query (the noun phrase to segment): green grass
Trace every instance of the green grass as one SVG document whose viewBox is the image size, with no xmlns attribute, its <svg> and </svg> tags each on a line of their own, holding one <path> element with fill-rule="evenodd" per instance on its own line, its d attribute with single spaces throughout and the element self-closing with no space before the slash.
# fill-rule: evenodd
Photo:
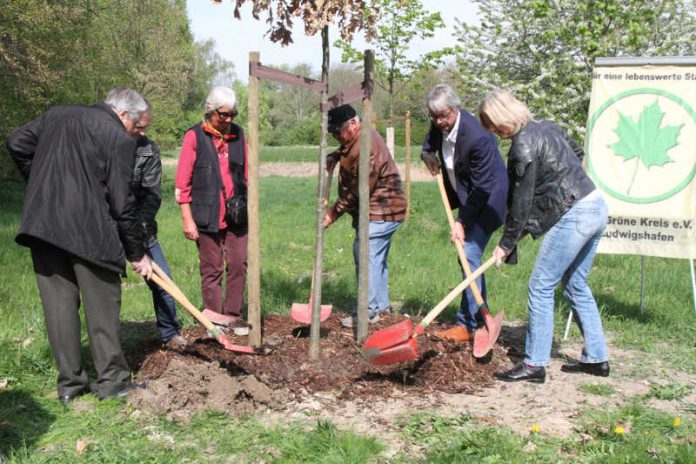
<svg viewBox="0 0 696 464">
<path fill-rule="evenodd" d="M 277 424 L 260 424 L 252 418 L 230 418 L 224 415 L 201 414 L 185 425 L 147 416 L 116 401 L 99 402 L 88 397 L 78 409 L 62 407 L 55 398 L 55 368 L 46 337 L 42 312 L 28 250 L 16 245 L 13 240 L 19 223 L 24 185 L 20 182 L 4 181 L 0 193 L 0 320 L 0 380 L 8 383 L 0 392 L 0 452 L 11 462 L 261 462 L 468 462 L 651 462 L 654 453 L 658 462 L 694 462 L 694 420 L 683 418 L 681 427 L 674 427 L 671 416 L 632 404 L 623 409 L 587 411 L 581 432 L 561 441 L 543 434 L 516 434 L 503 426 L 482 425 L 467 416 L 457 418 L 405 416 L 404 438 L 422 451 L 386 459 L 380 454 L 384 448 L 378 429 L 367 436 L 336 429 L 333 424 L 283 420 Z M 640 258 L 635 256 L 598 255 L 590 279 L 611 341 L 620 347 L 638 349 L 662 360 L 664 368 L 696 373 L 696 320 L 692 306 L 687 262 L 646 257 L 645 311 L 639 312 Z M 314 253 L 316 179 L 269 177 L 261 180 L 261 305 L 263 312 L 287 314 L 293 301 L 307 301 Z M 390 254 L 390 291 L 393 304 L 404 313 L 422 314 L 432 308 L 461 279 L 435 183 L 413 183 L 411 220 L 396 232 Z M 179 212 L 173 200 L 173 167 L 167 167 L 164 176 L 165 201 L 159 216 L 160 238 L 176 282 L 194 303 L 201 301 L 196 246 L 182 236 Z M 332 303 L 338 311 L 349 311 L 356 295 L 352 250 L 354 232 L 347 217 L 325 231 L 324 301 Z M 520 246 L 520 264 L 487 273 L 490 305 L 494 312 L 505 308 L 508 320 L 526 321 L 526 285 L 538 244 L 526 239 Z M 127 348 L 157 337 L 149 291 L 140 279 L 130 274 L 124 283 L 122 318 L 124 322 L 123 343 Z M 692 392 L 675 383 L 651 389 L 650 398 L 683 398 Z M 559 338 L 569 310 L 559 293 L 555 332 Z M 614 426 L 631 422 L 632 431 L 620 437 L 612 433 Z M 90 442 L 83 456 L 75 455 L 75 441 L 85 438 Z M 635 375 L 648 374 L 654 367 L 649 363 L 635 363 Z M 586 392 L 599 395 L 617 394 L 601 387 L 586 386 Z M 441 317 L 453 318 L 456 302 Z M 83 346 L 88 359 L 88 343 L 84 331 Z M 574 327 L 570 336 L 577 341 L 580 333 Z M 188 315 L 182 314 L 185 324 L 195 323 Z"/>
<path fill-rule="evenodd" d="M 689 395 L 693 389 L 690 385 L 675 383 L 669 383 L 665 385 L 655 384 L 657 383 L 651 383 L 649 392 L 643 397 L 648 398 L 653 398 L 661 400 L 679 400 Z"/>
<path fill-rule="evenodd" d="M 608 397 L 616 394 L 616 390 L 612 386 L 604 384 L 583 384 L 577 387 L 579 391 L 596 395 Z"/>
<path fill-rule="evenodd" d="M 503 427 L 497 427 L 476 421 L 472 416 L 464 415 L 450 418 L 424 413 L 411 415 L 404 421 L 402 435 L 407 442 L 427 449 L 425 458 L 414 458 L 405 453 L 397 457 L 397 462 L 457 463 L 461 462 L 510 463 L 644 463 L 652 462 L 675 463 L 696 463 L 694 440 L 695 428 L 693 422 L 676 426 L 673 416 L 639 406 L 637 400 L 626 406 L 609 411 L 587 411 L 583 422 L 576 433 L 564 439 L 554 438 L 550 431 L 540 430 L 536 432 L 530 429 L 527 434 L 516 434 Z"/>
</svg>

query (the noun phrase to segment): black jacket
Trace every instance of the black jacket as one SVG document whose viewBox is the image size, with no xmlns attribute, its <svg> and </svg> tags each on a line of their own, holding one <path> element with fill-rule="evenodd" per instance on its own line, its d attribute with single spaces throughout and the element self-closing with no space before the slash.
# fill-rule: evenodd
<svg viewBox="0 0 696 464">
<path fill-rule="evenodd" d="M 138 139 L 135 158 L 135 164 L 131 186 L 136 199 L 136 214 L 144 235 L 144 245 L 147 249 L 157 243 L 157 224 L 155 219 L 161 205 L 162 195 L 161 190 L 162 168 L 159 146 L 147 137 L 143 136 Z"/>
<path fill-rule="evenodd" d="M 13 131 L 7 142 L 7 148 L 28 183 L 25 198 L 20 228 L 16 240 L 20 245 L 31 246 L 39 241 L 46 242 L 98 266 L 117 272 L 125 272 L 125 259 L 132 261 L 141 259 L 144 254 L 141 229 L 136 218 L 134 197 L 129 187 L 133 172 L 135 142 L 128 134 L 118 116 L 107 105 L 97 104 L 92 106 L 64 106 L 54 107 L 32 122 Z"/>
<path fill-rule="evenodd" d="M 525 233 L 530 233 L 535 239 L 547 232 L 573 205 L 593 191 L 595 187 L 582 168 L 583 151 L 566 133 L 547 121 L 536 121 L 532 120 L 512 137 L 512 143 L 508 156 L 508 174 L 509 178 L 508 209 L 503 236 L 498 246 L 509 252 Z"/>
<path fill-rule="evenodd" d="M 457 221 L 464 225 L 466 229 L 471 229 L 474 224 L 480 225 L 487 233 L 491 233 L 501 226 L 505 217 L 508 180 L 505 171 L 505 166 L 494 135 L 482 128 L 479 122 L 465 110 L 461 109 L 454 154 L 454 167 L 456 186 L 451 185 L 449 177 L 446 173 L 442 151 L 443 135 L 441 130 L 432 123 L 423 145 L 423 151 L 431 153 L 438 152 L 449 202 L 452 209 L 459 208 Z"/>
</svg>

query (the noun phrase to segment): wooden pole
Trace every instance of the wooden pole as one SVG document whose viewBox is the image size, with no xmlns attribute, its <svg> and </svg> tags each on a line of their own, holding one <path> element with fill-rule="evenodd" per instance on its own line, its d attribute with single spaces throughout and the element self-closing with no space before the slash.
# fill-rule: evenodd
<svg viewBox="0 0 696 464">
<path fill-rule="evenodd" d="M 410 111 L 406 112 L 405 125 L 405 190 L 407 202 L 407 206 L 405 220 L 408 221 L 410 217 L 411 180 L 411 124 Z"/>
<path fill-rule="evenodd" d="M 366 49 L 364 57 L 364 84 L 366 88 L 366 93 L 363 99 L 363 122 L 360 135 L 359 188 L 359 228 L 358 232 L 359 242 L 358 302 L 358 316 L 356 337 L 360 343 L 367 337 L 368 319 L 368 292 L 369 276 L 368 272 L 369 256 L 369 173 L 372 128 L 370 122 L 373 118 L 372 95 L 374 68 L 374 52 Z"/>
<path fill-rule="evenodd" d="M 259 89 L 258 78 L 250 73 L 248 87 L 248 226 L 248 322 L 252 326 L 249 335 L 249 344 L 256 347 L 261 346 L 261 319 L 260 296 L 260 232 L 259 209 Z M 249 63 L 258 63 L 260 59 L 258 52 L 249 52 Z"/>
<path fill-rule="evenodd" d="M 323 246 L 323 238 L 324 230 L 323 223 L 326 212 L 326 204 L 324 200 L 328 195 L 326 182 L 327 174 L 326 168 L 328 117 L 327 112 L 321 112 L 321 130 L 317 203 L 316 210 L 317 214 L 316 233 L 316 249 L 313 280 L 314 284 L 313 289 L 314 293 L 311 310 L 312 314 L 310 330 L 310 337 L 309 356 L 310 360 L 318 360 L 320 353 L 320 331 L 321 325 L 320 316 L 322 297 Z M 326 104 L 328 95 L 329 57 L 330 48 L 327 25 L 322 30 L 322 81 L 325 85 L 325 89 L 321 93 L 321 103 Z"/>
</svg>

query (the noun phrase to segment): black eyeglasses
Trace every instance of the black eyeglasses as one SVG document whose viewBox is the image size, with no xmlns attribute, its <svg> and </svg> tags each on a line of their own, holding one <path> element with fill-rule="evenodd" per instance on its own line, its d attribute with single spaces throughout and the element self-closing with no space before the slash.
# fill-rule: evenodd
<svg viewBox="0 0 696 464">
<path fill-rule="evenodd" d="M 238 115 L 238 111 L 236 109 L 230 112 L 222 112 L 216 109 L 216 112 L 221 119 L 225 119 L 232 118 L 236 117 Z"/>
<path fill-rule="evenodd" d="M 447 111 L 448 112 L 444 113 L 437 114 L 431 111 L 430 110 L 428 116 L 430 121 L 435 122 L 442 121 L 447 119 L 452 115 L 453 111 L 450 107 Z"/>
</svg>

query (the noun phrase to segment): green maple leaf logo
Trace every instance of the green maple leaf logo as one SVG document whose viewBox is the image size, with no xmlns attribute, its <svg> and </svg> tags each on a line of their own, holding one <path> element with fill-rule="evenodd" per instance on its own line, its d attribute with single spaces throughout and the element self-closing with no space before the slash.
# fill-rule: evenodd
<svg viewBox="0 0 696 464">
<path fill-rule="evenodd" d="M 622 157 L 627 161 L 635 157 L 639 158 L 647 168 L 654 166 L 660 166 L 673 161 L 667 154 L 670 149 L 678 144 L 677 138 L 683 125 L 660 127 L 664 114 L 660 109 L 656 100 L 653 104 L 644 107 L 636 123 L 630 117 L 620 112 L 618 125 L 614 131 L 619 137 L 618 141 L 610 146 L 616 155 Z"/>
<path fill-rule="evenodd" d="M 634 182 L 640 164 L 639 159 L 647 169 L 653 166 L 661 166 L 674 161 L 666 154 L 669 150 L 678 144 L 677 139 L 683 125 L 660 127 L 664 114 L 660 109 L 657 100 L 653 103 L 644 107 L 636 123 L 632 118 L 620 112 L 618 124 L 614 131 L 620 137 L 617 142 L 609 146 L 617 156 L 623 157 L 626 161 L 637 158 L 635 169 L 627 191 L 629 194 Z"/>
</svg>

